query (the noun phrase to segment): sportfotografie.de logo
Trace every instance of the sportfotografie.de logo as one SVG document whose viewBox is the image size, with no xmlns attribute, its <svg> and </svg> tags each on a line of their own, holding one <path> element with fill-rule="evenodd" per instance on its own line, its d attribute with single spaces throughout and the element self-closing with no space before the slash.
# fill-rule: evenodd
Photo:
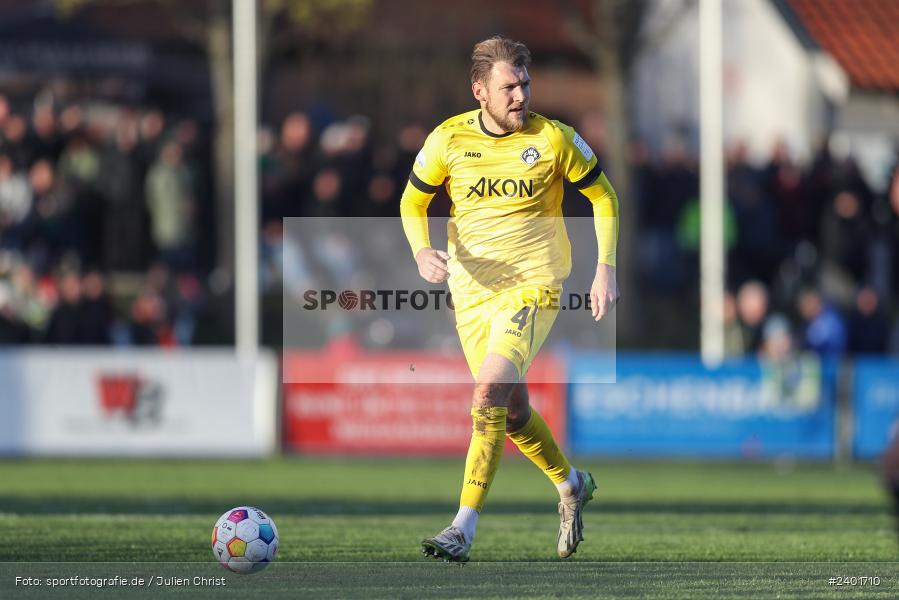
<svg viewBox="0 0 899 600">
<path fill-rule="evenodd" d="M 422 311 L 431 310 L 440 311 L 448 309 L 455 310 L 452 295 L 449 291 L 441 289 L 426 290 L 388 289 L 334 290 L 330 288 L 320 290 L 306 290 L 302 295 L 302 302 L 298 305 L 304 310 L 313 311 L 324 310 L 363 311 L 392 311 L 409 310 Z M 565 310 L 590 310 L 591 306 L 589 293 L 575 293 L 549 294 L 544 306 L 550 309 Z"/>
</svg>

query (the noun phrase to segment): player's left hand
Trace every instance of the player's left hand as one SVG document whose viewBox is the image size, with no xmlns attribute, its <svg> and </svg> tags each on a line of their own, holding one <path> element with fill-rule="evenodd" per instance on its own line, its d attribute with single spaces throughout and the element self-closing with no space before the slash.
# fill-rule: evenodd
<svg viewBox="0 0 899 600">
<path fill-rule="evenodd" d="M 619 298 L 619 291 L 616 276 L 616 268 L 606 264 L 598 263 L 595 276 L 590 292 L 591 308 L 592 315 L 595 321 L 598 321 L 611 311 L 617 303 Z"/>
</svg>

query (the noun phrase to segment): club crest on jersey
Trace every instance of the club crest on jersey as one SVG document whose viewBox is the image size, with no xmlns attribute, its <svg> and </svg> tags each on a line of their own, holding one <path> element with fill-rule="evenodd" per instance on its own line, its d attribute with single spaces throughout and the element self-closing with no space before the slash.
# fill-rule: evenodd
<svg viewBox="0 0 899 600">
<path fill-rule="evenodd" d="M 524 150 L 521 155 L 522 160 L 529 168 L 533 166 L 540 157 L 541 156 L 537 149 L 534 146 L 530 146 Z"/>
</svg>

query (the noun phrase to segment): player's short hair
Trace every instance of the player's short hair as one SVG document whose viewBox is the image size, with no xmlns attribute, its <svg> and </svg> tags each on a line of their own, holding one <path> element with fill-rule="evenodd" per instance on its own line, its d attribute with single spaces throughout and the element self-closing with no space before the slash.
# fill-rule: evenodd
<svg viewBox="0 0 899 600">
<path fill-rule="evenodd" d="M 529 49 L 522 43 L 498 35 L 477 43 L 472 50 L 471 83 L 478 81 L 485 83 L 489 80 L 490 73 L 493 65 L 498 62 L 507 62 L 515 67 L 528 66 L 531 59 Z"/>
</svg>

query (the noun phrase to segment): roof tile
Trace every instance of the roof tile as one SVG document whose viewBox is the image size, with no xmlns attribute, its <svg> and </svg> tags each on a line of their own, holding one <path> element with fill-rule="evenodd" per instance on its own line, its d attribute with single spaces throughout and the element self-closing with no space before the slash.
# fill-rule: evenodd
<svg viewBox="0 0 899 600">
<path fill-rule="evenodd" d="M 836 59 L 847 73 L 853 85 L 867 89 L 890 90 L 899 90 L 899 0 L 787 0 L 797 18 L 816 42 Z"/>
</svg>

